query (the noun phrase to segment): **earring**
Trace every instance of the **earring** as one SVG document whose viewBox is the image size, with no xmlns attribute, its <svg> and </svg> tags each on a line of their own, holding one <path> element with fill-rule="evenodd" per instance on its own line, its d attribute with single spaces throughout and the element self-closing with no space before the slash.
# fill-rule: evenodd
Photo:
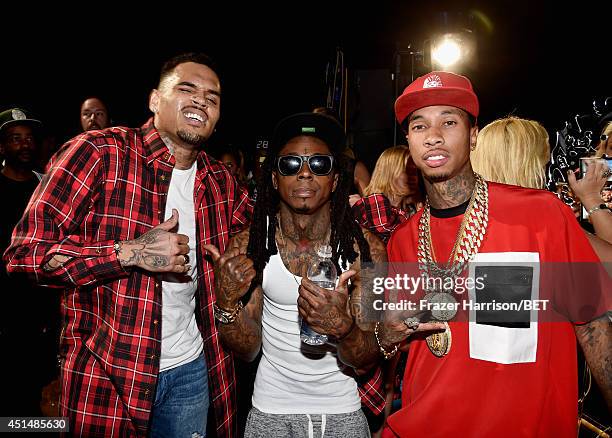
<svg viewBox="0 0 612 438">
<path fill-rule="evenodd" d="M 470 147 L 471 151 L 474 151 L 476 149 L 476 145 L 474 142 Z"/>
</svg>

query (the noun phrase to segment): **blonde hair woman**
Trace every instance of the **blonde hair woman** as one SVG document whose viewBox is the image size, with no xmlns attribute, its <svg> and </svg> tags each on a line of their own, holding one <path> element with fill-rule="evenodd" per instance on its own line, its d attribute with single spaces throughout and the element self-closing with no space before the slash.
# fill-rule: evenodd
<svg viewBox="0 0 612 438">
<path fill-rule="evenodd" d="M 507 117 L 493 122 L 483 128 L 478 135 L 476 148 L 471 153 L 471 160 L 474 171 L 481 174 L 486 180 L 542 190 L 545 185 L 545 168 L 550 156 L 549 135 L 539 122 L 513 117 Z M 598 197 L 607 177 L 603 175 L 605 163 L 597 161 L 587 171 L 587 176 L 577 181 L 574 174 L 568 175 L 569 185 L 586 208 L 590 209 L 596 205 L 592 198 Z M 598 237 L 586 233 L 595 251 L 603 262 L 612 260 L 612 216 L 609 211 L 594 209 L 591 221 Z"/>
<path fill-rule="evenodd" d="M 364 196 L 379 193 L 384 194 L 389 200 L 392 206 L 403 210 L 411 214 L 416 213 L 416 204 L 419 199 L 418 180 L 417 172 L 411 160 L 408 147 L 403 145 L 399 145 L 387 149 L 381 154 L 376 163 L 370 182 L 364 189 Z"/>
<path fill-rule="evenodd" d="M 543 188 L 545 184 L 545 166 L 550 158 L 549 136 L 545 128 L 536 121 L 513 117 L 508 117 L 496 120 L 483 128 L 478 135 L 476 148 L 471 153 L 471 161 L 473 169 L 487 180 L 531 188 Z"/>
</svg>

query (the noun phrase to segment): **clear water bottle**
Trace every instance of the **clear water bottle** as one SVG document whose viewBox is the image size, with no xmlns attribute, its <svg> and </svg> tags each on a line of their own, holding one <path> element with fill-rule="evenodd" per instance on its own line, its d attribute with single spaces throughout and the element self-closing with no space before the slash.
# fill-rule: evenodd
<svg viewBox="0 0 612 438">
<path fill-rule="evenodd" d="M 337 272 L 336 268 L 331 260 L 332 252 L 331 246 L 327 245 L 321 245 L 317 251 L 318 259 L 308 268 L 307 278 L 320 287 L 327 289 L 334 290 L 336 286 L 337 276 Z M 311 329 L 307 323 L 301 320 L 301 330 L 300 335 L 301 341 L 309 345 L 324 345 L 328 340 L 328 336 L 320 334 Z"/>
</svg>

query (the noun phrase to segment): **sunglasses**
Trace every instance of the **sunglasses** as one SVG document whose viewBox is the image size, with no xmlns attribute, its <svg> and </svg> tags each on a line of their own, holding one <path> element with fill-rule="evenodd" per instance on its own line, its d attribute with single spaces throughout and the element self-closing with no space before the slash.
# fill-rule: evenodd
<svg viewBox="0 0 612 438">
<path fill-rule="evenodd" d="M 285 155 L 277 158 L 277 169 L 280 174 L 284 176 L 293 176 L 298 174 L 301 170 L 304 162 L 307 162 L 311 173 L 317 176 L 324 176 L 329 174 L 333 168 L 333 155 L 326 155 L 316 154 L 308 156 L 294 155 Z"/>
</svg>

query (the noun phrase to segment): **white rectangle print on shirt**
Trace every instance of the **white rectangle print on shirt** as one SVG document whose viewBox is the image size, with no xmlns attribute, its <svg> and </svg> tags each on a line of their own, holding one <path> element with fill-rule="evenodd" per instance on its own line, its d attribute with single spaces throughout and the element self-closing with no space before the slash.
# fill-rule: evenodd
<svg viewBox="0 0 612 438">
<path fill-rule="evenodd" d="M 487 320 L 491 313 L 484 313 L 473 305 L 469 311 L 469 340 L 470 358 L 505 364 L 536 362 L 538 335 L 538 312 L 534 309 L 523 311 L 519 320 L 513 320 L 514 314 L 504 312 L 503 321 L 497 322 Z M 526 301 L 534 302 L 539 299 L 540 270 L 539 265 L 539 254 L 534 252 L 505 252 L 501 253 L 478 253 L 469 266 L 469 276 L 474 279 L 484 276 L 485 289 L 481 290 L 474 288 L 468 290 L 470 303 L 483 303 L 483 294 L 496 295 L 501 293 L 504 299 L 511 302 Z M 485 296 L 485 301 L 491 302 L 491 296 Z"/>
</svg>

